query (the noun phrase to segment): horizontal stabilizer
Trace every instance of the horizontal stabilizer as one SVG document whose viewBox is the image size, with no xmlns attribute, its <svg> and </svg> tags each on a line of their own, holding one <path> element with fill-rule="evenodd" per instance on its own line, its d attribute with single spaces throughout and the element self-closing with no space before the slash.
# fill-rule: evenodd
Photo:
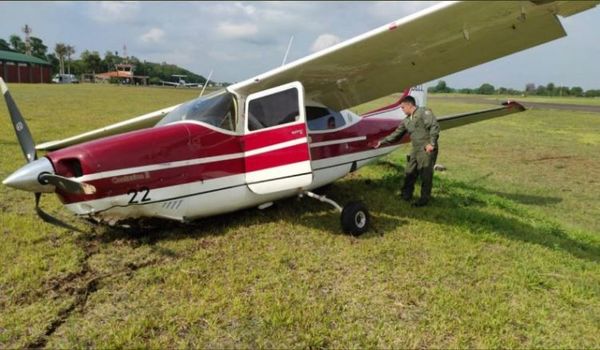
<svg viewBox="0 0 600 350">
<path fill-rule="evenodd" d="M 445 130 L 477 122 L 507 115 L 524 111 L 527 109 L 520 104 L 513 101 L 503 102 L 503 106 L 479 111 L 446 116 L 438 118 L 438 121 L 442 130 Z"/>
</svg>

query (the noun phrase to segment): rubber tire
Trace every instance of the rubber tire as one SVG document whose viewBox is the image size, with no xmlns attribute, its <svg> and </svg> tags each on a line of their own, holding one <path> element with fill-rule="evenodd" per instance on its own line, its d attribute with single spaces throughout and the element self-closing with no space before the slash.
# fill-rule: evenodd
<svg viewBox="0 0 600 350">
<path fill-rule="evenodd" d="M 341 214 L 341 223 L 343 231 L 348 234 L 355 236 L 358 236 L 362 234 L 367 231 L 370 223 L 370 217 L 368 211 L 366 207 L 362 202 L 358 201 L 347 203 L 344 207 Z"/>
</svg>

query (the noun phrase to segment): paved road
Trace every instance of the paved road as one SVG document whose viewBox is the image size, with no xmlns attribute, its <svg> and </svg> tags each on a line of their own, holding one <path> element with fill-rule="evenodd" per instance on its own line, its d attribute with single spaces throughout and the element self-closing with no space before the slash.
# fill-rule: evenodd
<svg viewBox="0 0 600 350">
<path fill-rule="evenodd" d="M 553 109 L 575 111 L 580 111 L 596 113 L 600 113 L 600 106 L 576 104 L 547 103 L 537 102 L 531 102 L 520 100 L 516 98 L 513 100 L 520 103 L 528 109 Z M 464 103 L 487 104 L 492 104 L 497 105 L 503 101 L 493 98 L 485 98 L 478 96 L 468 97 L 470 96 L 460 96 L 462 97 L 451 96 L 429 95 L 428 98 L 435 99 L 459 101 Z"/>
</svg>

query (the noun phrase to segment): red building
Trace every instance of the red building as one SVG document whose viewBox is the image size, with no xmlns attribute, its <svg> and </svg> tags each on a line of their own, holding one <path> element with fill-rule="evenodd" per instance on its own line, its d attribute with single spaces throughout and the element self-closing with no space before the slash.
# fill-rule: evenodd
<svg viewBox="0 0 600 350">
<path fill-rule="evenodd" d="M 16 52 L 0 50 L 0 75 L 6 82 L 21 83 L 51 83 L 51 64 L 46 61 L 36 57 L 30 56 Z"/>
</svg>

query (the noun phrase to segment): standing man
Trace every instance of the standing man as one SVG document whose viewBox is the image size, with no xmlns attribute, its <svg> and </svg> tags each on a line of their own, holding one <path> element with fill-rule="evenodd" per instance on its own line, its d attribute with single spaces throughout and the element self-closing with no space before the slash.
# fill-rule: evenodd
<svg viewBox="0 0 600 350">
<path fill-rule="evenodd" d="M 418 207 L 425 206 L 428 202 L 431 196 L 433 177 L 433 170 L 438 152 L 438 140 L 440 128 L 436 118 L 431 110 L 421 107 L 417 107 L 415 100 L 412 96 L 408 95 L 401 99 L 400 107 L 407 116 L 394 132 L 374 145 L 374 149 L 400 139 L 408 132 L 411 138 L 412 147 L 405 170 L 405 175 L 404 184 L 402 188 L 402 198 L 407 201 L 411 200 L 413 195 L 415 182 L 419 176 L 421 180 L 421 197 L 412 205 Z"/>
</svg>

